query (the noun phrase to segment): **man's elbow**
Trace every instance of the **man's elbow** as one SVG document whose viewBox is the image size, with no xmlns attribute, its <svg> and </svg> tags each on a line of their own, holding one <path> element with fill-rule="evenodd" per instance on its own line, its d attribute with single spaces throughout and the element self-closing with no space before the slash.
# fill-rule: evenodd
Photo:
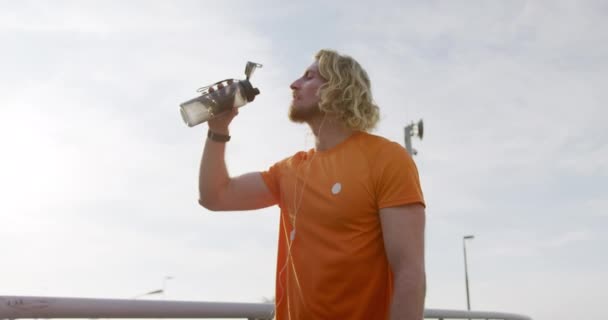
<svg viewBox="0 0 608 320">
<path fill-rule="evenodd" d="M 394 271 L 394 275 L 395 279 L 399 282 L 425 286 L 426 282 L 426 275 L 425 268 L 423 264 L 419 264 L 417 265 L 413 265 L 406 267 L 399 268 Z"/>
<path fill-rule="evenodd" d="M 222 211 L 221 207 L 219 203 L 216 199 L 201 194 L 198 201 L 199 205 L 210 211 Z"/>
</svg>

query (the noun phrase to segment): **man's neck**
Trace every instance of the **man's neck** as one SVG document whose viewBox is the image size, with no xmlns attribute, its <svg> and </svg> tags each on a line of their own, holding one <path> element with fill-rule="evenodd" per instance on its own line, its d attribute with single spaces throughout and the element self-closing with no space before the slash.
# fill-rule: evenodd
<svg viewBox="0 0 608 320">
<path fill-rule="evenodd" d="M 333 115 L 326 114 L 318 118 L 313 120 L 308 123 L 315 137 L 315 149 L 318 151 L 325 151 L 334 147 L 349 138 L 355 131 L 345 126 Z"/>
</svg>

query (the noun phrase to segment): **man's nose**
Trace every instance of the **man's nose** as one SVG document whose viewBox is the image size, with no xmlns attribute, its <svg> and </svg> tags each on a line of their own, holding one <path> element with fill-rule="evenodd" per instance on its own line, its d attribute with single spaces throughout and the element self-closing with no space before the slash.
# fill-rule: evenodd
<svg viewBox="0 0 608 320">
<path fill-rule="evenodd" d="M 291 89 L 294 90 L 295 90 L 299 88 L 299 81 L 297 80 L 293 82 L 290 86 Z"/>
</svg>

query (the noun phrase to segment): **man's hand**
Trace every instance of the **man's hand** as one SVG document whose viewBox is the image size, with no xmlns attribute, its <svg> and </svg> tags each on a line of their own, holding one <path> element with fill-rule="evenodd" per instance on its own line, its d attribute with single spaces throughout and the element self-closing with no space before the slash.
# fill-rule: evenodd
<svg viewBox="0 0 608 320">
<path fill-rule="evenodd" d="M 238 108 L 231 107 L 233 108 L 229 111 L 223 112 L 219 115 L 214 117 L 208 121 L 208 125 L 210 130 L 216 133 L 220 134 L 229 135 L 229 125 L 236 115 L 238 115 Z M 226 97 L 233 93 L 227 88 L 229 90 L 222 90 L 225 86 L 221 83 L 216 87 L 218 88 L 217 93 L 213 88 L 209 88 L 208 92 L 211 98 L 219 103 L 225 103 L 231 101 L 234 105 L 234 96 L 231 100 Z M 229 86 L 232 84 L 232 79 L 227 82 L 228 87 Z M 217 109 L 222 109 L 218 107 Z"/>
<path fill-rule="evenodd" d="M 208 123 L 209 129 L 214 132 L 220 134 L 229 135 L 229 125 L 234 118 L 238 115 L 238 108 L 233 108 L 233 109 L 220 115 L 209 120 Z"/>
</svg>

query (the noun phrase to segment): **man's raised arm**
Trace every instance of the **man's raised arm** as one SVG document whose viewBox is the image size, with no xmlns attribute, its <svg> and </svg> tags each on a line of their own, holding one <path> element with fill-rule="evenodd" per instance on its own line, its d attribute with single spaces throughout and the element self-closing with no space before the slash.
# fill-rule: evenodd
<svg viewBox="0 0 608 320">
<path fill-rule="evenodd" d="M 226 168 L 225 157 L 226 142 L 221 142 L 221 136 L 229 136 L 228 127 L 233 118 L 239 113 L 236 108 L 231 112 L 209 121 L 209 130 L 219 138 L 207 138 L 201 161 L 199 175 L 199 202 L 204 208 L 214 211 L 252 210 L 270 206 L 276 204 L 276 200 L 268 189 L 259 171 L 231 178 Z"/>
</svg>

